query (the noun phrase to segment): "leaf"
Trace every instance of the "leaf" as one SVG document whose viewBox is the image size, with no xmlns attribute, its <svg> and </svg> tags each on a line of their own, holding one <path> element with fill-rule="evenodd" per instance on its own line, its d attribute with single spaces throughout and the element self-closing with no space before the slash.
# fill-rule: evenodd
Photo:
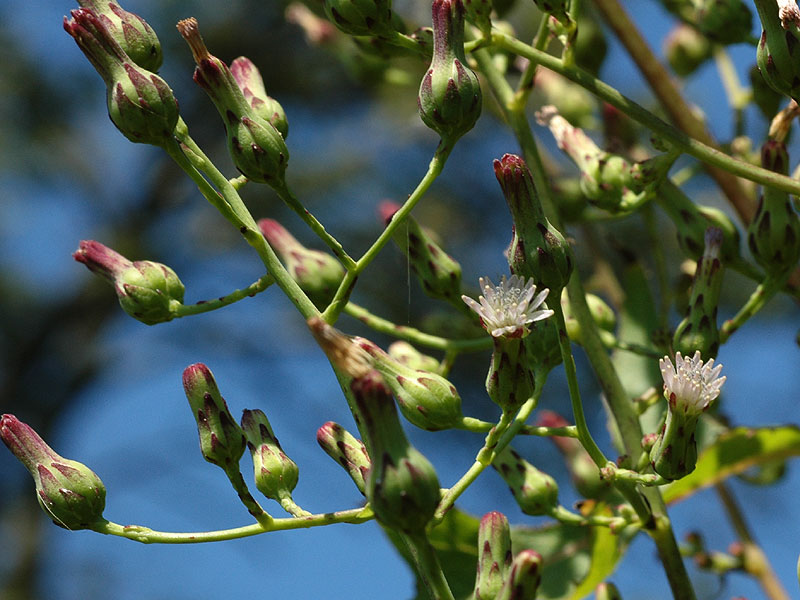
<svg viewBox="0 0 800 600">
<path fill-rule="evenodd" d="M 699 456 L 696 468 L 692 473 L 664 488 L 664 499 L 668 502 L 675 502 L 683 499 L 701 489 L 708 487 L 729 477 L 740 473 L 754 466 L 794 456 L 800 455 L 800 428 L 793 426 L 776 427 L 755 429 L 740 427 L 723 434 Z"/>
<path fill-rule="evenodd" d="M 579 600 L 587 596 L 594 591 L 597 586 L 609 577 L 613 573 L 627 546 L 627 541 L 621 539 L 619 535 L 613 535 L 608 528 L 595 526 L 591 554 L 591 565 L 588 573 L 581 583 L 572 593 L 570 597 L 571 600 Z"/>
<path fill-rule="evenodd" d="M 473 516 L 453 508 L 446 515 L 442 522 L 432 530 L 429 538 L 438 556 L 447 580 L 455 598 L 459 600 L 468 598 L 472 593 L 474 587 L 477 564 L 477 540 L 479 524 L 479 520 Z M 425 591 L 418 595 L 418 600 L 426 599 L 427 595 Z"/>
</svg>

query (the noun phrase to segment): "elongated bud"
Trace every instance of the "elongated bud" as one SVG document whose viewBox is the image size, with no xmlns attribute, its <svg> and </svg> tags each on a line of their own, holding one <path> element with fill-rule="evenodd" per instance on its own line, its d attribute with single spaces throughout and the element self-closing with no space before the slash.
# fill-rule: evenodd
<svg viewBox="0 0 800 600">
<path fill-rule="evenodd" d="M 102 514 L 105 506 L 106 490 L 100 478 L 84 464 L 64 458 L 53 451 L 33 429 L 10 414 L 5 414 L 0 417 L 0 437 L 4 443 L 29 471 L 35 482 L 37 500 L 44 511 L 56 524 L 70 530 L 85 529 L 104 520 Z"/>
<path fill-rule="evenodd" d="M 247 58 L 242 56 L 235 59 L 230 66 L 231 73 L 242 92 L 245 99 L 256 113 L 263 119 L 269 122 L 275 127 L 285 140 L 288 135 L 288 121 L 285 113 L 279 102 L 268 95 L 261 74 L 255 65 Z"/>
<path fill-rule="evenodd" d="M 478 533 L 478 556 L 477 573 L 474 594 L 475 600 L 495 600 L 501 589 L 509 571 L 513 557 L 509 523 L 507 518 L 500 512 L 495 511 L 485 514 L 480 522 Z"/>
<path fill-rule="evenodd" d="M 371 465 L 371 461 L 363 442 L 351 434 L 340 425 L 333 422 L 328 422 L 318 429 L 316 437 L 317 441 L 325 452 L 345 469 L 361 493 L 365 495 L 365 479 Z"/>
<path fill-rule="evenodd" d="M 414 218 L 409 215 L 401 226 L 395 229 L 393 238 L 398 247 L 407 255 L 411 269 L 417 277 L 425 293 L 434 298 L 444 299 L 453 302 L 458 302 L 461 295 L 461 266 L 437 244 L 430 234 L 421 227 Z M 379 209 L 387 226 L 400 206 L 390 202 L 384 202 Z"/>
<path fill-rule="evenodd" d="M 200 362 L 185 368 L 183 375 L 184 390 L 194 417 L 197 422 L 201 452 L 205 460 L 222 468 L 227 472 L 238 472 L 238 463 L 246 447 L 245 433 L 232 416 L 225 401 L 221 395 L 212 373 L 208 367 Z"/>
<path fill-rule="evenodd" d="M 790 194 L 764 186 L 755 216 L 748 229 L 747 235 L 748 245 L 753 256 L 767 273 L 777 275 L 785 272 L 795 266 L 800 256 L 800 218 L 793 207 Z M 789 159 L 784 142 L 769 140 L 762 146 L 762 167 L 787 175 Z"/>
<path fill-rule="evenodd" d="M 389 356 L 401 364 L 411 369 L 434 372 L 439 369 L 440 363 L 436 358 L 424 354 L 420 352 L 409 343 L 401 340 L 392 343 L 387 350 Z"/>
<path fill-rule="evenodd" d="M 523 338 L 493 338 L 493 350 L 490 365 L 485 384 L 488 396 L 506 412 L 514 413 L 533 395 L 535 388 L 534 374 L 530 369 Z"/>
<path fill-rule="evenodd" d="M 419 115 L 426 125 L 440 135 L 445 145 L 452 145 L 473 127 L 481 112 L 482 98 L 479 81 L 475 73 L 468 67 L 464 51 L 464 9 L 461 0 L 434 0 L 432 5 L 434 45 L 432 62 L 421 83 L 418 98 Z"/>
<path fill-rule="evenodd" d="M 345 33 L 356 36 L 390 36 L 394 31 L 393 24 L 393 16 L 391 0 L 324 0 L 324 8 L 325 12 L 333 24 Z"/>
<path fill-rule="evenodd" d="M 290 507 L 293 503 L 291 493 L 297 485 L 299 473 L 297 465 L 285 454 L 280 445 L 265 414 L 260 410 L 243 410 L 241 423 L 254 464 L 254 475 L 256 486 L 263 495 L 284 505 L 288 499 Z"/>
<path fill-rule="evenodd" d="M 763 29 L 757 51 L 757 64 L 762 76 L 769 86 L 776 91 L 797 100 L 800 96 L 800 33 L 796 23 L 787 21 L 784 28 L 777 3 L 771 0 L 756 0 L 756 6 Z"/>
<path fill-rule="evenodd" d="M 518 156 L 506 154 L 499 160 L 494 160 L 494 171 L 511 212 L 514 224 L 514 232 L 508 255 L 511 272 L 524 278 L 532 277 L 539 285 L 550 289 L 551 294 L 559 294 L 568 281 L 572 271 L 574 262 L 571 249 L 564 237 L 545 217 L 530 171 L 524 161 Z"/>
<path fill-rule="evenodd" d="M 518 553 L 513 560 L 507 577 L 502 588 L 497 596 L 497 600 L 535 600 L 541 582 L 542 556 L 537 552 L 529 548 Z"/>
<path fill-rule="evenodd" d="M 685 77 L 696 71 L 698 67 L 708 60 L 712 54 L 712 46 L 707 37 L 699 32 L 696 28 L 684 23 L 677 23 L 670 32 L 664 42 L 663 52 L 672 70 L 678 75 Z"/>
<path fill-rule="evenodd" d="M 148 325 L 169 321 L 174 317 L 172 310 L 175 305 L 180 305 L 183 301 L 185 288 L 173 270 L 163 264 L 150 261 L 130 261 L 112 249 L 92 240 L 82 240 L 73 258 L 112 284 L 117 294 L 120 305 L 127 314 Z"/>
<path fill-rule="evenodd" d="M 703 255 L 698 262 L 692 286 L 691 295 L 686 316 L 677 327 L 673 341 L 673 348 L 688 356 L 698 351 L 704 356 L 715 359 L 719 348 L 719 332 L 717 324 L 717 314 L 723 271 L 719 257 L 722 241 L 722 232 L 717 228 L 708 228 L 706 235 L 706 248 Z"/>
<path fill-rule="evenodd" d="M 78 0 L 78 4 L 82 7 L 91 10 L 103 23 L 110 34 L 135 64 L 149 71 L 157 72 L 162 63 L 163 57 L 160 43 L 155 33 L 145 20 L 139 16 L 124 10 L 119 4 L 110 0 Z"/>
<path fill-rule="evenodd" d="M 318 308 L 324 308 L 331 301 L 340 282 L 344 276 L 344 268 L 336 258 L 324 252 L 310 249 L 304 246 L 288 231 L 277 221 L 270 219 L 262 219 L 257 222 L 261 232 L 282 260 L 288 272 Z"/>
<path fill-rule="evenodd" d="M 190 47 L 197 66 L 194 73 L 194 80 L 209 96 L 214 103 L 225 125 L 229 152 L 237 169 L 251 181 L 268 184 L 277 189 L 285 187 L 284 177 L 289 158 L 289 152 L 282 135 L 270 121 L 263 118 L 253 108 L 246 98 L 229 68 L 223 61 L 209 53 L 200 35 L 196 19 L 190 18 L 178 22 L 178 30 Z"/>
<path fill-rule="evenodd" d="M 558 504 L 558 485 L 552 477 L 533 466 L 509 446 L 508 446 L 493 459 L 492 465 L 505 481 L 523 512 L 531 516 L 545 515 Z"/>
<path fill-rule="evenodd" d="M 104 20 L 92 11 L 84 8 L 71 11 L 72 19 L 64 19 L 64 28 L 74 39 L 106 83 L 108 113 L 115 126 L 132 142 L 163 146 L 173 141 L 173 134 L 179 118 L 178 104 L 170 88 L 162 78 L 137 64 L 122 48 Z"/>
<path fill-rule="evenodd" d="M 464 419 L 461 407 L 461 399 L 455 387 L 447 379 L 433 372 L 410 368 L 393 359 L 372 342 L 362 338 L 354 338 L 354 342 L 369 356 L 371 366 L 379 372 L 397 399 L 400 410 L 407 420 L 418 427 L 430 431 L 446 429 L 457 426 Z"/>
<path fill-rule="evenodd" d="M 617 587 L 612 582 L 604 582 L 599 584 L 595 590 L 595 600 L 622 600 L 622 597 Z"/>
<path fill-rule="evenodd" d="M 601 339 L 609 346 L 614 344 L 615 340 L 614 332 L 616 328 L 616 316 L 612 308 L 601 298 L 591 293 L 586 293 L 585 298 L 594 322 L 597 326 Z M 561 304 L 566 326 L 567 333 L 570 339 L 579 344 L 583 343 L 583 332 L 572 312 L 568 294 L 564 291 L 561 297 Z"/>
<path fill-rule="evenodd" d="M 372 463 L 366 478 L 366 496 L 379 522 L 388 527 L 408 533 L 421 533 L 434 514 L 440 498 L 440 490 L 438 478 L 432 464 L 408 442 L 399 420 L 392 396 L 381 375 L 374 370 L 352 380 L 351 389 L 362 418 L 361 429 Z"/>
</svg>

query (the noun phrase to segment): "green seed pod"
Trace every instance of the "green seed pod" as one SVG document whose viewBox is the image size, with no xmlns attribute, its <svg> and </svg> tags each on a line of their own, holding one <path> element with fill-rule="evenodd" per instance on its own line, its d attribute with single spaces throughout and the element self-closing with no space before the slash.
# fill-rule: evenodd
<svg viewBox="0 0 800 600">
<path fill-rule="evenodd" d="M 533 395 L 535 387 L 534 373 L 530 370 L 523 338 L 493 337 L 493 349 L 490 366 L 485 385 L 489 397 L 507 413 L 514 413 Z"/>
<path fill-rule="evenodd" d="M 508 445 L 504 450 L 498 453 L 492 464 L 507 484 L 523 513 L 534 516 L 545 515 L 558 504 L 558 486 L 555 480 L 547 474 L 539 470 L 523 458 Z"/>
<path fill-rule="evenodd" d="M 371 465 L 371 461 L 364 444 L 340 425 L 333 422 L 327 422 L 318 429 L 316 438 L 319 444 L 325 452 L 345 469 L 361 493 L 365 494 L 365 483 L 366 475 Z"/>
<path fill-rule="evenodd" d="M 764 186 L 755 215 L 748 229 L 747 235 L 748 245 L 754 258 L 768 274 L 779 275 L 786 272 L 795 266 L 800 256 L 800 218 L 793 207 L 791 198 L 788 193 Z M 762 146 L 762 167 L 786 175 L 788 171 L 789 159 L 784 142 L 769 140 Z"/>
<path fill-rule="evenodd" d="M 622 596 L 616 586 L 610 582 L 604 582 L 599 584 L 595 590 L 595 600 L 622 600 Z"/>
<path fill-rule="evenodd" d="M 433 516 L 441 496 L 438 477 L 431 463 L 408 442 L 399 420 L 392 396 L 380 373 L 374 370 L 352 380 L 351 387 L 361 418 L 360 427 L 372 464 L 366 476 L 366 496 L 377 519 L 384 526 L 411 534 L 420 534 Z"/>
<path fill-rule="evenodd" d="M 247 58 L 242 56 L 235 59 L 230 66 L 231 73 L 247 101 L 258 116 L 272 124 L 286 140 L 289 128 L 287 117 L 282 107 L 278 101 L 268 95 L 265 88 L 262 76 L 256 66 Z"/>
<path fill-rule="evenodd" d="M 748 41 L 752 27 L 752 14 L 749 8 L 740 0 L 694 0 L 695 8 L 694 18 L 692 22 L 699 30 L 711 40 L 721 44 L 734 44 Z"/>
<path fill-rule="evenodd" d="M 241 426 L 247 440 L 247 446 L 251 453 L 254 466 L 254 477 L 257 489 L 266 497 L 279 502 L 283 505 L 288 503 L 289 508 L 294 506 L 291 493 L 297 485 L 299 474 L 298 466 L 285 454 L 280 445 L 265 414 L 260 410 L 244 410 L 241 421 Z"/>
<path fill-rule="evenodd" d="M 325 12 L 333 24 L 344 33 L 357 36 L 389 36 L 394 31 L 391 0 L 324 0 L 324 7 Z"/>
<path fill-rule="evenodd" d="M 487 35 L 490 33 L 492 24 L 491 25 L 492 0 L 463 0 L 466 20 L 480 30 L 483 35 Z"/>
<path fill-rule="evenodd" d="M 757 64 L 763 78 L 770 87 L 781 94 L 797 99 L 800 94 L 800 34 L 796 26 L 787 23 L 787 28 L 783 27 L 777 3 L 757 1 L 756 5 L 763 28 L 757 51 Z"/>
<path fill-rule="evenodd" d="M 420 282 L 425 293 L 434 298 L 447 300 L 459 304 L 461 295 L 461 265 L 444 251 L 410 214 L 401 226 L 395 229 L 393 237 L 396 244 L 408 257 L 410 267 Z M 379 210 L 387 226 L 400 206 L 390 202 L 383 202 Z"/>
<path fill-rule="evenodd" d="M 673 340 L 673 349 L 687 356 L 692 355 L 698 350 L 704 357 L 715 358 L 719 348 L 719 331 L 717 325 L 717 314 L 723 270 L 719 257 L 722 241 L 722 231 L 716 228 L 709 228 L 706 233 L 706 246 L 703 256 L 699 259 L 694 277 L 688 309 L 686 315 L 677 328 Z"/>
<path fill-rule="evenodd" d="M 370 358 L 372 367 L 382 375 L 387 385 L 395 395 L 401 412 L 406 419 L 416 426 L 429 431 L 434 431 L 456 427 L 464 419 L 461 407 L 461 399 L 455 387 L 445 378 L 432 372 L 410 368 L 393 359 L 372 342 L 363 338 L 354 338 L 353 342 L 366 352 Z"/>
<path fill-rule="evenodd" d="M 277 189 L 285 187 L 285 173 L 289 158 L 289 152 L 282 135 L 270 121 L 263 119 L 247 100 L 228 66 L 218 58 L 209 53 L 200 35 L 196 19 L 190 18 L 178 22 L 178 30 L 190 47 L 197 66 L 194 73 L 194 81 L 210 96 L 225 124 L 229 152 L 237 169 L 251 181 L 268 184 Z"/>
<path fill-rule="evenodd" d="M 75 260 L 84 264 L 93 272 L 110 282 L 114 287 L 121 306 L 127 314 L 148 325 L 169 321 L 174 317 L 172 310 L 174 306 L 182 303 L 184 296 L 184 286 L 173 270 L 162 264 L 150 261 L 131 261 L 113 250 L 93 240 L 83 240 L 73 255 Z"/>
<path fill-rule="evenodd" d="M 533 277 L 537 284 L 550 289 L 550 293 L 556 297 L 567 283 L 572 272 L 574 262 L 571 249 L 564 237 L 546 218 L 537 195 L 532 176 L 525 162 L 518 156 L 507 154 L 499 160 L 494 160 L 494 171 L 511 212 L 514 224 L 514 231 L 512 241 L 508 251 L 508 258 L 511 272 L 524 278 Z"/>
<path fill-rule="evenodd" d="M 227 472 L 238 472 L 238 464 L 246 447 L 246 439 L 243 431 L 233 418 L 224 399 L 221 395 L 212 373 L 208 367 L 200 362 L 185 368 L 183 375 L 184 390 L 194 417 L 197 423 L 200 442 L 201 452 L 206 461 L 219 466 Z"/>
<path fill-rule="evenodd" d="M 514 558 L 503 586 L 496 598 L 500 600 L 535 600 L 541 582 L 542 556 L 537 552 L 529 548 L 518 553 Z"/>
<path fill-rule="evenodd" d="M 712 46 L 707 37 L 699 32 L 693 27 L 684 23 L 677 23 L 664 41 L 663 52 L 671 68 L 677 75 L 685 77 L 695 72 L 699 66 L 712 57 Z"/>
<path fill-rule="evenodd" d="M 478 554 L 477 573 L 474 591 L 474 600 L 495 600 L 501 589 L 509 571 L 513 559 L 509 522 L 505 515 L 496 511 L 492 511 L 483 516 L 480 522 L 478 533 Z"/>
<path fill-rule="evenodd" d="M 388 348 L 387 352 L 389 356 L 401 364 L 411 369 L 426 371 L 435 372 L 439 369 L 440 365 L 439 361 L 435 358 L 424 354 L 420 352 L 409 343 L 401 340 L 392 343 Z"/>
<path fill-rule="evenodd" d="M 482 98 L 479 81 L 475 73 L 468 67 L 464 51 L 464 9 L 461 0 L 433 0 L 432 8 L 434 43 L 432 62 L 421 83 L 418 98 L 418 105 L 420 117 L 426 125 L 440 135 L 445 145 L 452 145 L 473 127 L 481 112 Z"/>
<path fill-rule="evenodd" d="M 288 272 L 318 308 L 323 309 L 332 299 L 344 275 L 344 268 L 336 258 L 324 252 L 306 248 L 288 231 L 277 221 L 270 219 L 262 219 L 257 222 L 262 233 L 272 247 L 281 258 Z"/>
<path fill-rule="evenodd" d="M 84 464 L 64 458 L 53 451 L 33 429 L 10 414 L 3 414 L 0 418 L 0 437 L 4 443 L 29 471 L 35 482 L 37 500 L 40 506 L 55 524 L 70 530 L 86 529 L 104 521 L 102 513 L 105 507 L 106 490 L 100 478 Z"/>
<path fill-rule="evenodd" d="M 108 21 L 102 19 L 89 9 L 79 9 L 71 11 L 72 20 L 64 19 L 64 28 L 74 39 L 106 83 L 108 113 L 115 126 L 132 142 L 163 146 L 173 141 L 173 134 L 179 118 L 178 104 L 170 88 L 164 80 L 150 71 L 137 65 L 135 61 L 127 55 L 107 26 Z"/>
</svg>

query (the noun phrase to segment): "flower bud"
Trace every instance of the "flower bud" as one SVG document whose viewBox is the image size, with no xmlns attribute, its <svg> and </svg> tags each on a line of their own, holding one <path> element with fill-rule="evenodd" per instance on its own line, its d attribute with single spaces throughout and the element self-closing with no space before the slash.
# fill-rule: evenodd
<svg viewBox="0 0 800 600">
<path fill-rule="evenodd" d="M 72 20 L 64 19 L 64 28 L 74 39 L 106 83 L 108 113 L 115 126 L 132 142 L 163 146 L 173 141 L 173 134 L 179 118 L 178 104 L 170 88 L 162 78 L 140 66 L 123 50 L 109 27 L 109 20 L 100 18 L 90 9 L 79 9 L 71 11 Z"/>
<path fill-rule="evenodd" d="M 222 468 L 227 472 L 238 472 L 238 464 L 246 446 L 245 433 L 232 416 L 225 401 L 222 397 L 210 369 L 202 363 L 196 363 L 186 368 L 183 373 L 183 387 L 193 414 L 197 422 L 201 452 L 205 460 Z"/>
<path fill-rule="evenodd" d="M 754 258 L 768 274 L 777 275 L 784 273 L 795 266 L 800 256 L 800 218 L 793 207 L 791 198 L 788 193 L 765 186 L 762 193 L 753 221 L 749 225 L 747 235 L 748 245 Z M 769 140 L 762 146 L 762 167 L 787 175 L 789 159 L 784 142 Z"/>
<path fill-rule="evenodd" d="M 534 516 L 545 515 L 558 504 L 558 486 L 555 480 L 547 474 L 539 470 L 523 458 L 508 445 L 493 460 L 492 465 L 498 472 L 509 487 L 523 513 Z"/>
<path fill-rule="evenodd" d="M 331 21 L 338 28 L 345 33 L 356 36 L 389 36 L 394 32 L 393 23 L 393 14 L 390 0 L 324 0 L 324 10 Z"/>
<path fill-rule="evenodd" d="M 615 343 L 614 332 L 616 328 L 616 316 L 612 308 L 601 298 L 593 294 L 587 293 L 585 298 L 594 322 L 597 326 L 600 336 L 604 343 L 610 346 Z M 566 326 L 567 333 L 570 339 L 579 344 L 583 344 L 583 333 L 579 323 L 572 313 L 568 295 L 564 290 L 561 297 L 561 304 Z"/>
<path fill-rule="evenodd" d="M 722 241 L 722 231 L 717 228 L 709 228 L 706 233 L 706 247 L 703 255 L 698 261 L 693 282 L 687 314 L 677 327 L 673 341 L 673 349 L 689 356 L 698 350 L 704 357 L 715 358 L 719 348 L 719 331 L 717 325 L 717 313 L 723 270 L 719 257 Z"/>
<path fill-rule="evenodd" d="M 495 600 L 501 589 L 511 566 L 512 558 L 512 552 L 510 530 L 508 519 L 501 512 L 493 511 L 484 515 L 480 522 L 478 533 L 478 554 L 477 573 L 474 594 L 475 600 Z"/>
<path fill-rule="evenodd" d="M 418 98 L 419 115 L 426 125 L 440 135 L 445 145 L 451 145 L 472 128 L 480 115 L 482 99 L 479 81 L 475 73 L 468 67 L 464 51 L 464 9 L 461 0 L 434 0 L 432 5 L 434 44 L 432 62 L 421 83 Z"/>
<path fill-rule="evenodd" d="M 209 53 L 199 33 L 196 19 L 190 18 L 178 22 L 178 30 L 190 47 L 197 66 L 194 73 L 194 80 L 210 97 L 222 118 L 226 129 L 228 148 L 237 169 L 251 181 L 268 184 L 277 189 L 285 186 L 284 177 L 289 158 L 289 152 L 282 135 L 271 122 L 261 117 L 246 98 L 228 66 L 218 58 Z"/>
<path fill-rule="evenodd" d="M 78 0 L 78 4 L 82 7 L 90 10 L 96 15 L 123 50 L 136 65 L 155 73 L 161 67 L 163 57 L 160 43 L 155 33 L 145 20 L 137 15 L 124 10 L 119 4 L 110 0 Z"/>
<path fill-rule="evenodd" d="M 392 396 L 381 375 L 373 370 L 352 380 L 351 387 L 361 418 L 360 427 L 372 464 L 367 474 L 365 494 L 378 521 L 386 527 L 413 534 L 421 533 L 433 516 L 441 496 L 438 478 L 432 464 L 408 442 L 399 420 Z"/>
<path fill-rule="evenodd" d="M 104 520 L 102 515 L 105 505 L 106 490 L 100 478 L 84 464 L 64 458 L 54 452 L 31 427 L 17 419 L 14 415 L 5 414 L 0 417 L 0 437 L 4 443 L 29 471 L 35 482 L 37 500 L 40 506 L 55 524 L 70 530 L 85 529 Z"/>
<path fill-rule="evenodd" d="M 285 140 L 288 135 L 288 121 L 282 106 L 274 99 L 267 94 L 261 74 L 255 65 L 247 58 L 242 56 L 237 58 L 231 63 L 230 70 L 244 97 L 258 116 L 272 124 Z"/>
<path fill-rule="evenodd" d="M 345 469 L 361 493 L 365 495 L 365 483 L 366 475 L 371 465 L 371 461 L 364 444 L 340 425 L 333 422 L 327 422 L 317 430 L 317 441 L 325 452 Z"/>
<path fill-rule="evenodd" d="M 752 27 L 752 14 L 749 8 L 740 0 L 695 0 L 695 11 L 693 23 L 699 30 L 711 40 L 721 44 L 734 44 L 744 42 L 749 38 Z"/>
<path fill-rule="evenodd" d="M 424 354 L 420 352 L 409 343 L 401 340 L 392 343 L 387 350 L 389 356 L 401 364 L 411 369 L 418 370 L 435 372 L 439 369 L 440 365 L 439 361 L 435 358 Z"/>
<path fill-rule="evenodd" d="M 332 299 L 344 274 L 344 268 L 336 258 L 324 252 L 306 248 L 296 239 L 277 221 L 270 219 L 262 219 L 257 222 L 260 230 L 271 246 L 282 259 L 287 270 L 292 277 L 318 308 L 324 308 Z"/>
<path fill-rule="evenodd" d="M 363 338 L 354 338 L 354 342 L 369 356 L 372 367 L 384 377 L 385 382 L 397 399 L 400 410 L 407 420 L 418 427 L 430 431 L 434 431 L 456 427 L 464 419 L 461 407 L 461 399 L 455 387 L 445 378 L 432 372 L 410 368 L 393 359 L 375 344 Z"/>
<path fill-rule="evenodd" d="M 425 293 L 432 297 L 458 303 L 461 295 L 461 265 L 447 254 L 417 222 L 410 214 L 405 220 L 403 225 L 395 229 L 393 239 L 398 246 L 408 257 L 410 267 L 419 280 Z M 380 208 L 386 226 L 390 223 L 399 206 L 390 202 L 384 202 Z"/>
<path fill-rule="evenodd" d="M 467 21 L 479 29 L 484 36 L 491 32 L 491 25 L 492 0 L 463 0 L 465 15 Z"/>
<path fill-rule="evenodd" d="M 617 588 L 613 583 L 608 582 L 600 583 L 595 590 L 595 600 L 622 600 L 622 596 Z"/>
<path fill-rule="evenodd" d="M 664 42 L 663 52 L 671 68 L 676 74 L 684 77 L 690 75 L 701 65 L 712 56 L 712 46 L 707 37 L 702 34 L 695 28 L 684 23 L 678 23 L 671 30 Z"/>
<path fill-rule="evenodd" d="M 291 494 L 297 484 L 299 473 L 297 465 L 284 453 L 265 414 L 260 410 L 243 410 L 241 423 L 254 464 L 254 475 L 256 486 L 263 495 L 284 505 L 288 499 L 289 507 L 294 505 Z"/>
<path fill-rule="evenodd" d="M 568 0 L 534 0 L 534 3 L 541 12 L 551 14 L 559 20 L 563 20 L 567 16 Z"/>
<path fill-rule="evenodd" d="M 568 281 L 572 271 L 574 262 L 571 248 L 563 236 L 546 218 L 537 195 L 532 176 L 525 162 L 518 156 L 507 154 L 499 160 L 494 160 L 494 170 L 512 214 L 514 225 L 513 238 L 507 255 L 512 273 L 527 279 L 531 277 L 540 285 L 550 289 L 552 294 L 559 294 Z"/>
<path fill-rule="evenodd" d="M 541 580 L 542 558 L 537 551 L 526 549 L 518 553 L 513 560 L 507 577 L 502 588 L 497 596 L 497 600 L 535 600 Z"/>
<path fill-rule="evenodd" d="M 514 413 L 534 394 L 535 386 L 534 373 L 530 370 L 523 338 L 501 338 L 493 337 L 493 349 L 490 365 L 485 384 L 488 396 L 507 413 Z"/>
<path fill-rule="evenodd" d="M 183 302 L 184 286 L 173 270 L 163 264 L 150 261 L 130 261 L 120 254 L 98 242 L 91 240 L 83 240 L 73 255 L 75 260 L 84 264 L 93 272 L 104 278 L 114 286 L 120 305 L 127 314 L 148 325 L 169 321 L 173 318 L 172 307 Z"/>
<path fill-rule="evenodd" d="M 784 28 L 780 17 L 778 4 L 774 2 L 755 2 L 763 28 L 757 51 L 757 65 L 766 83 L 773 89 L 782 94 L 796 99 L 800 97 L 800 32 L 795 25 L 789 24 Z"/>
</svg>

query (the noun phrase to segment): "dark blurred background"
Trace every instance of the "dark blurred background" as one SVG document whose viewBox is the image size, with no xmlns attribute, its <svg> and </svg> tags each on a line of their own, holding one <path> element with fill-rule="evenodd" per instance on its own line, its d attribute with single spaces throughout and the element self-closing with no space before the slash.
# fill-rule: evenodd
<svg viewBox="0 0 800 600">
<path fill-rule="evenodd" d="M 180 373 L 189 363 L 204 362 L 213 370 L 231 409 L 262 408 L 302 473 L 294 498 L 313 513 L 357 506 L 362 499 L 343 472 L 320 451 L 313 437 L 327 419 L 355 428 L 327 363 L 289 302 L 275 289 L 216 312 L 148 328 L 120 311 L 112 291 L 70 258 L 80 239 L 97 239 L 133 259 L 152 259 L 172 266 L 187 287 L 186 303 L 222 295 L 253 282 L 264 272 L 259 259 L 160 150 L 128 143 L 107 119 L 103 83 L 61 26 L 69 2 L 38 4 L 0 0 L 0 315 L 0 409 L 34 426 L 60 454 L 87 463 L 103 478 L 108 490 L 107 519 L 165 530 L 198 531 L 246 525 L 248 519 L 222 475 L 197 453 L 196 431 L 181 388 Z M 176 20 L 195 15 L 210 51 L 226 61 L 245 54 L 261 69 L 269 93 L 281 102 L 290 120 L 288 180 L 304 204 L 358 257 L 382 230 L 376 207 L 384 198 L 402 202 L 424 173 L 437 141 L 416 116 L 416 88 L 426 65 L 410 59 L 389 73 L 342 41 L 314 46 L 297 25 L 286 23 L 284 2 L 231 1 L 216 9 L 214 3 L 139 0 L 124 7 L 145 17 L 159 34 L 166 58 L 160 73 L 173 87 L 193 136 L 227 175 L 234 175 L 216 110 L 192 81 L 192 56 L 174 28 Z M 29 476 L 7 451 L 0 452 L 0 598 L 4 600 L 272 597 L 283 598 L 408 598 L 414 596 L 412 575 L 374 524 L 329 527 L 198 546 L 147 546 L 86 532 L 69 533 L 52 525 L 38 510 Z M 413 214 L 440 235 L 446 249 L 462 263 L 465 285 L 474 290 L 479 275 L 500 276 L 507 268 L 502 252 L 509 239 L 510 219 L 491 169 L 491 160 L 518 149 L 512 137 L 494 115 L 488 93 L 483 117 L 452 154 L 444 173 Z M 728 376 L 723 409 L 735 424 L 797 423 L 798 307 L 786 298 L 777 298 L 720 351 Z M 427 300 L 397 248 L 388 245 L 360 280 L 353 299 L 387 318 L 433 330 L 458 318 L 454 311 Z M 798 551 L 797 475 L 793 468 L 771 489 L 732 482 L 758 537 L 787 587 L 795 590 L 794 567 Z M 445 486 L 470 466 L 481 439 L 471 434 L 409 432 L 411 439 L 434 463 Z M 651 598 L 667 585 L 651 544 L 640 538 L 614 576 L 626 598 Z M 673 509 L 678 536 L 699 528 L 719 550 L 735 539 L 712 492 L 703 492 Z M 712 63 L 684 84 L 719 139 L 730 139 L 732 119 Z M 466 414 L 492 419 L 496 416 L 482 389 L 487 355 L 461 356 L 451 376 L 464 398 Z M 517 523 L 537 523 L 519 512 L 497 474 L 488 471 L 458 504 L 476 516 L 497 508 Z M 276 218 L 308 245 L 321 246 L 267 187 L 250 184 L 242 193 L 255 216 Z M 640 219 L 630 218 L 599 234 L 615 265 L 650 241 Z M 647 105 L 652 103 L 624 53 L 611 41 L 601 77 Z M 751 580 L 736 575 L 725 580 L 692 569 L 702 598 L 761 597 Z M 653 0 L 632 0 L 625 3 L 656 49 L 673 23 Z M 561 482 L 563 504 L 577 500 L 558 455 L 546 440 L 525 440 L 519 446 Z M 587 411 L 605 447 L 609 448 L 598 389 L 578 352 Z M 746 279 L 727 276 L 721 316 L 731 316 L 753 287 Z M 570 414 L 566 387 L 557 371 L 548 383 L 541 405 Z M 702 176 L 690 186 L 695 199 L 724 207 L 719 195 Z M 410 22 L 426 23 L 428 9 L 423 1 L 395 3 Z M 743 78 L 755 59 L 752 47 L 733 47 L 731 53 Z M 344 316 L 339 324 L 346 332 L 367 335 L 384 346 L 390 341 Z M 536 13 L 526 2 L 515 12 L 522 31 L 533 31 Z M 759 144 L 767 124 L 749 110 L 747 131 Z M 672 227 L 663 221 L 663 244 L 670 259 L 678 256 Z M 547 132 L 536 129 L 549 152 L 558 157 Z M 650 256 L 637 256 L 651 280 Z"/>
</svg>

